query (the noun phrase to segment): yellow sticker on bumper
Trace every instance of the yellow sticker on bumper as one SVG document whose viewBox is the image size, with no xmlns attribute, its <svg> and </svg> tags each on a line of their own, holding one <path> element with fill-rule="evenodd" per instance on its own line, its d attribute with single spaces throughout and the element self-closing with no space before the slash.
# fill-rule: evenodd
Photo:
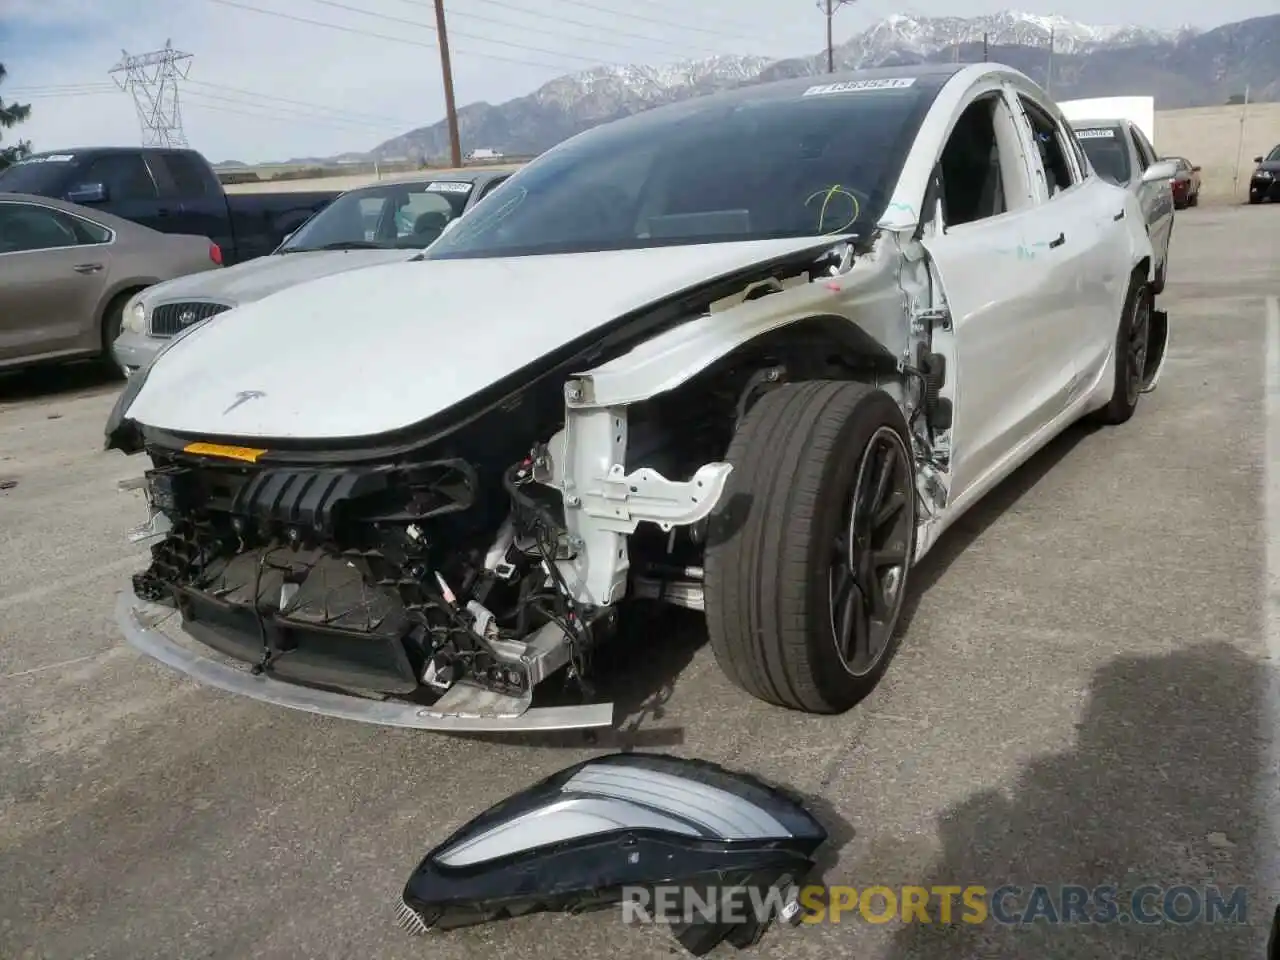
<svg viewBox="0 0 1280 960">
<path fill-rule="evenodd" d="M 184 453 L 233 459 L 251 463 L 256 463 L 259 458 L 268 452 L 267 450 L 247 447 L 200 442 L 195 442 L 184 447 Z"/>
</svg>

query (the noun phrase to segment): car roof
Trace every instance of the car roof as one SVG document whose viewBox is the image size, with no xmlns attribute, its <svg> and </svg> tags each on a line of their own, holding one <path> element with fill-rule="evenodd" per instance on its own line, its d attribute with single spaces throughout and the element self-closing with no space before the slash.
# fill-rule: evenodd
<svg viewBox="0 0 1280 960">
<path fill-rule="evenodd" d="M 1086 129 L 1124 129 L 1130 125 L 1130 120 L 1113 118 L 1111 119 L 1081 120 L 1075 120 L 1068 122 L 1073 130 Z"/>
<path fill-rule="evenodd" d="M 421 176 L 385 180 L 350 188 L 343 195 L 358 194 L 388 188 L 423 185 L 436 182 L 471 182 L 475 184 L 483 183 L 500 176 L 509 176 L 519 168 L 497 168 L 481 170 L 458 170 L 440 171 L 433 176 L 428 172 Z"/>
<path fill-rule="evenodd" d="M 179 153 L 198 155 L 198 152 L 190 148 L 168 147 L 87 146 L 59 149 L 44 150 L 30 154 L 23 159 L 30 159 L 53 155 L 68 155 L 72 156 L 89 155 L 100 156 L 126 154 Z"/>
<path fill-rule="evenodd" d="M 0 191 L 0 202 L 21 202 L 53 208 L 100 224 L 122 235 L 136 237 L 146 234 L 160 235 L 160 233 L 142 225 L 107 213 L 100 210 L 52 198 L 36 195 L 16 193 L 8 193 Z"/>
</svg>

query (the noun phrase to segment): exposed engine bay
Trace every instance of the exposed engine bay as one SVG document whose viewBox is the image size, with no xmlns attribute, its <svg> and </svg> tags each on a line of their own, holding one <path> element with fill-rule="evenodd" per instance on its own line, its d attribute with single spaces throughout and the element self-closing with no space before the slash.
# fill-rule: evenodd
<svg viewBox="0 0 1280 960">
<path fill-rule="evenodd" d="M 722 462 L 738 423 L 761 393 L 790 379 L 864 380 L 897 394 L 924 449 L 945 446 L 948 421 L 926 415 L 939 404 L 928 374 L 903 361 L 921 351 L 904 318 L 896 247 L 865 262 L 870 318 L 893 346 L 844 319 L 789 320 L 748 339 L 673 387 L 629 397 L 622 378 L 609 379 L 610 361 L 632 358 L 658 335 L 696 318 L 749 312 L 755 301 L 776 301 L 783 317 L 788 291 L 811 296 L 818 279 L 848 274 L 854 260 L 851 245 L 842 243 L 703 288 L 551 361 L 517 385 L 487 394 L 411 439 L 379 449 L 276 443 L 267 452 L 140 428 L 132 435 L 153 461 L 143 482 L 152 518 L 137 538 L 152 540 L 152 561 L 132 582 L 137 599 L 178 609 L 184 633 L 265 677 L 349 695 L 418 704 L 447 713 L 517 715 L 529 707 L 534 688 L 555 676 L 579 699 L 591 700 L 591 655 L 617 628 L 621 601 L 651 599 L 702 610 L 702 558 L 711 516 L 732 467 Z"/>
</svg>

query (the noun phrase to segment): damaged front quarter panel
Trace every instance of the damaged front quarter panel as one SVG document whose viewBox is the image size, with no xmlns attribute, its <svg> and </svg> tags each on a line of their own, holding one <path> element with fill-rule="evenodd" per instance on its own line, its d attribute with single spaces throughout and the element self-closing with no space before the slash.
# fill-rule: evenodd
<svg viewBox="0 0 1280 960">
<path fill-rule="evenodd" d="M 578 912 L 620 904 L 633 917 L 668 923 L 682 946 L 700 956 L 725 940 L 741 948 L 757 941 L 774 918 L 799 919 L 798 893 L 828 833 L 800 803 L 773 786 L 707 762 L 666 756 L 634 753 L 605 756 L 569 767 L 500 803 L 468 823 L 426 856 L 405 885 L 399 917 L 401 925 L 414 933 L 465 926 L 547 910 Z"/>
</svg>

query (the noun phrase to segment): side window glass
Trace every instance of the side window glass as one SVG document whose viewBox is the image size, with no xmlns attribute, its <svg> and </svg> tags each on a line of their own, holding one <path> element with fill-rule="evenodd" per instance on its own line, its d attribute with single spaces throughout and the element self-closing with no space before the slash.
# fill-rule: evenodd
<svg viewBox="0 0 1280 960">
<path fill-rule="evenodd" d="M 48 208 L 25 204 L 3 203 L 0 207 L 0 253 L 26 252 L 69 247 L 95 241 L 91 240 L 87 231 L 83 233 L 77 230 L 75 219 Z"/>
<path fill-rule="evenodd" d="M 942 199 L 944 222 L 948 227 L 974 222 L 1004 213 L 1009 207 L 995 123 L 995 111 L 1000 101 L 998 95 L 976 100 L 961 115 L 944 148 L 939 162 L 942 178 Z"/>
<path fill-rule="evenodd" d="M 1060 125 L 1037 105 L 1025 97 L 1019 96 L 1020 101 L 1031 131 L 1044 173 L 1048 195 L 1052 197 L 1074 185 L 1078 181 L 1068 157 L 1066 143 Z"/>
<path fill-rule="evenodd" d="M 158 198 L 158 190 L 149 170 L 139 154 L 114 154 L 101 157 L 92 163 L 83 177 L 84 182 L 105 184 L 108 194 L 108 200 L 113 202 L 154 200 Z"/>
<path fill-rule="evenodd" d="M 483 191 L 477 199 L 477 201 L 489 195 L 507 179 L 506 177 L 502 177 L 493 180 L 483 188 Z"/>
<path fill-rule="evenodd" d="M 191 157 L 183 154 L 172 153 L 164 155 L 164 162 L 175 187 L 180 197 L 194 199 L 206 196 L 209 192 L 208 180 Z"/>
<path fill-rule="evenodd" d="M 1086 155 L 1082 145 L 1074 130 L 1068 126 L 1063 128 L 1063 134 L 1067 139 L 1076 162 L 1076 167 L 1081 180 L 1087 179 L 1091 172 L 1091 165 Z"/>
</svg>

